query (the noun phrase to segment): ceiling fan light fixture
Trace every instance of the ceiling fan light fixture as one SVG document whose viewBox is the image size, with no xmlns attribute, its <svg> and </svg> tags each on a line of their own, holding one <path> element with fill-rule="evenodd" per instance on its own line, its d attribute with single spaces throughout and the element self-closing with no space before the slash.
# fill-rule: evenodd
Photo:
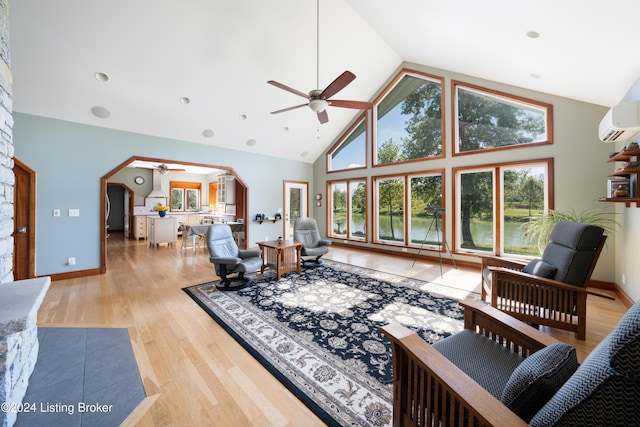
<svg viewBox="0 0 640 427">
<path fill-rule="evenodd" d="M 321 112 L 325 110 L 329 104 L 327 100 L 321 99 L 312 99 L 308 104 L 308 105 L 311 109 L 312 110 L 317 113 Z"/>
</svg>

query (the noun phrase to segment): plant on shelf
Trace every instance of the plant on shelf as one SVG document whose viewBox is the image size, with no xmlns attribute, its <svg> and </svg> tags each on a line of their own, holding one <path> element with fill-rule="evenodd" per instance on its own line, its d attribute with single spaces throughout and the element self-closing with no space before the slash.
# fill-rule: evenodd
<svg viewBox="0 0 640 427">
<path fill-rule="evenodd" d="M 549 236 L 556 223 L 560 221 L 569 221 L 596 225 L 602 227 L 609 235 L 620 225 L 615 219 L 611 218 L 612 213 L 600 210 L 588 209 L 577 214 L 573 208 L 567 211 L 557 211 L 551 210 L 540 216 L 530 218 L 530 221 L 525 223 L 520 226 L 524 231 L 523 236 L 529 243 L 536 244 L 541 254 L 549 242 Z"/>
</svg>

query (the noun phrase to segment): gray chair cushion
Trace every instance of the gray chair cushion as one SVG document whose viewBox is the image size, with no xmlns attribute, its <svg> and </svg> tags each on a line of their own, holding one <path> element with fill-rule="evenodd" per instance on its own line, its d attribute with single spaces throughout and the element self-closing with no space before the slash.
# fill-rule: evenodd
<svg viewBox="0 0 640 427">
<path fill-rule="evenodd" d="M 575 347 L 562 343 L 557 343 L 540 350 L 527 358 L 514 370 L 503 391 L 501 398 L 502 402 L 525 421 L 529 422 L 540 409 L 574 373 L 578 367 Z"/>
<path fill-rule="evenodd" d="M 588 356 L 575 373 L 531 420 L 531 426 L 563 425 L 568 426 L 606 426 L 640 425 L 640 327 L 640 302 L 637 302 L 623 317 L 617 326 Z"/>
<path fill-rule="evenodd" d="M 594 225 L 565 221 L 559 221 L 554 227 L 549 237 L 550 243 L 546 246 L 541 259 L 557 269 L 553 279 L 578 286 L 584 286 L 586 278 L 605 229 Z"/>
<path fill-rule="evenodd" d="M 531 274 L 539 277 L 550 278 L 554 278 L 557 268 L 540 259 L 534 259 L 521 270 L 525 273 Z"/>
<path fill-rule="evenodd" d="M 470 330 L 466 329 L 437 342 L 432 346 L 439 352 L 495 397 L 500 400 L 503 391 L 512 373 L 522 362 L 523 358 L 517 354 L 512 352 L 503 346 L 485 337 Z"/>
</svg>

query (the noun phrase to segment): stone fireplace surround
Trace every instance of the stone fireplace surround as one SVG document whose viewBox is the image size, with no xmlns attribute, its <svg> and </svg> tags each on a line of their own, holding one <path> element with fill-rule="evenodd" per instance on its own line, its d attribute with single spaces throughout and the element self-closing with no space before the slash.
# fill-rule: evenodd
<svg viewBox="0 0 640 427">
<path fill-rule="evenodd" d="M 3 406 L 0 412 L 0 427 L 10 427 L 15 423 L 20 405 L 26 393 L 28 382 L 37 360 L 39 344 L 37 334 L 37 312 L 50 285 L 50 277 L 37 278 L 11 282 L 0 283 L 0 402 Z"/>
</svg>

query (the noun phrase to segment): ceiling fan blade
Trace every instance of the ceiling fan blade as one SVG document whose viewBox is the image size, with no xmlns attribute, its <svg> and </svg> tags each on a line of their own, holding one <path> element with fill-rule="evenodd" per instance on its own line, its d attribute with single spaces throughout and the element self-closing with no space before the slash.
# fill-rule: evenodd
<svg viewBox="0 0 640 427">
<path fill-rule="evenodd" d="M 285 85 L 280 83 L 273 80 L 269 80 L 267 83 L 294 94 L 295 94 L 308 99 L 309 98 L 308 94 L 306 94 L 302 92 Z"/>
<path fill-rule="evenodd" d="M 327 123 L 328 121 L 328 114 L 326 110 L 324 110 L 317 113 L 318 118 L 321 124 Z"/>
<path fill-rule="evenodd" d="M 373 108 L 373 103 L 367 102 L 356 101 L 342 100 L 329 100 L 329 103 L 331 106 L 345 108 L 361 109 L 364 110 Z"/>
<path fill-rule="evenodd" d="M 307 106 L 309 104 L 302 104 L 291 107 L 285 108 L 280 110 L 272 111 L 271 114 L 276 114 L 288 111 L 299 108 Z"/>
<path fill-rule="evenodd" d="M 322 98 L 327 99 L 336 94 L 345 87 L 357 77 L 349 71 L 345 71 L 324 89 L 320 96 Z"/>
</svg>

